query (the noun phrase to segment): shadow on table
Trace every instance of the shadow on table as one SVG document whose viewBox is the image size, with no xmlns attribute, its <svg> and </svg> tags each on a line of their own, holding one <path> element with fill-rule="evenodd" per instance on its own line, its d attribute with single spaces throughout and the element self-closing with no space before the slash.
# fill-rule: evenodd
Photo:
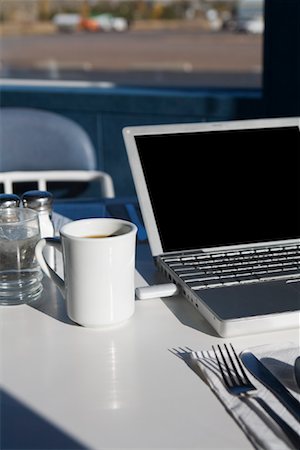
<svg viewBox="0 0 300 450">
<path fill-rule="evenodd" d="M 44 275 L 43 282 L 43 291 L 40 298 L 31 303 L 29 306 L 59 321 L 68 325 L 79 326 L 69 318 L 67 314 L 65 301 L 58 289 L 52 281 L 45 276 Z"/>
<path fill-rule="evenodd" d="M 166 297 L 161 299 L 162 301 L 178 320 L 184 325 L 192 328 L 211 336 L 218 337 L 216 332 L 198 310 L 182 295 L 175 295 L 177 296 Z M 170 282 L 156 267 L 150 253 L 147 258 L 141 258 L 139 265 L 137 268 L 140 273 L 150 286 L 151 285 L 162 284 Z M 147 300 L 141 300 L 144 301 L 151 301 L 151 299 Z"/>
<path fill-rule="evenodd" d="M 184 325 L 190 327 L 208 335 L 216 337 L 218 336 L 216 332 L 197 310 L 181 295 L 171 297 L 163 298 L 162 301 L 177 319 L 179 321 Z M 40 299 L 30 305 L 33 308 L 65 324 L 73 326 L 79 326 L 70 319 L 67 314 L 65 302 L 61 294 L 54 284 L 46 278 L 44 278 L 44 292 Z M 159 284 L 167 281 L 155 268 L 153 265 L 148 264 L 153 274 L 150 278 L 140 271 L 149 284 Z M 151 300 L 136 300 L 139 301 L 152 301 Z"/>
<path fill-rule="evenodd" d="M 300 394 L 300 387 L 297 386 L 297 384 L 294 372 L 294 365 L 285 362 L 275 358 L 269 357 L 262 357 L 261 361 L 285 387 L 295 392 L 296 393 Z"/>
<path fill-rule="evenodd" d="M 171 297 L 162 299 L 163 302 L 182 324 L 195 329 L 211 336 L 219 336 L 210 325 L 203 317 L 182 295 Z M 52 281 L 45 276 L 43 280 L 44 288 L 44 292 L 39 300 L 30 305 L 36 309 L 51 317 L 69 325 L 78 326 L 67 317 L 65 302 L 61 294 Z M 136 267 L 138 271 L 150 285 L 164 283 L 169 281 L 159 272 L 154 263 L 149 246 L 148 242 L 144 242 L 137 245 L 136 262 Z"/>
<path fill-rule="evenodd" d="M 164 303 L 182 324 L 189 327 L 211 336 L 218 337 L 218 335 L 216 332 L 201 314 L 190 304 L 188 300 L 181 295 L 176 296 L 162 299 Z"/>
<path fill-rule="evenodd" d="M 30 409 L 18 400 L 13 397 L 3 390 L 0 390 L 0 425 L 1 429 L 0 438 L 0 448 L 3 450 L 59 450 L 75 450 L 79 449 L 83 450 L 87 447 L 78 442 L 68 435 Z"/>
</svg>

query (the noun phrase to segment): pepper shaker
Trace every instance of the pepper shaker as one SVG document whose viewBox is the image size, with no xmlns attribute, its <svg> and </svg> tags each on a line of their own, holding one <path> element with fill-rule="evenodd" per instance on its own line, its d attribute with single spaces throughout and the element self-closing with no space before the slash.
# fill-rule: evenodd
<svg viewBox="0 0 300 450">
<path fill-rule="evenodd" d="M 38 212 L 39 218 L 41 238 L 49 237 L 53 237 L 55 233 L 53 223 L 51 219 L 52 215 L 53 195 L 47 191 L 32 190 L 26 192 L 22 195 L 22 199 L 23 207 L 29 208 L 34 210 Z M 46 257 L 48 263 L 52 268 L 55 265 L 54 250 L 53 248 L 49 248 Z"/>
</svg>

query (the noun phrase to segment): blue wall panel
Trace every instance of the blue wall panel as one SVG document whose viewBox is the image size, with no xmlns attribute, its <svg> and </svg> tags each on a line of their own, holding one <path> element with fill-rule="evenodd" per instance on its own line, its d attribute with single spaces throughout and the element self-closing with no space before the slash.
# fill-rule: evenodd
<svg viewBox="0 0 300 450">
<path fill-rule="evenodd" d="M 100 88 L 84 88 L 74 85 L 70 87 L 49 85 L 43 86 L 11 84 L 7 83 L 1 88 L 1 107 L 29 107 L 53 111 L 68 117 L 79 123 L 88 133 L 95 147 L 99 169 L 107 170 L 114 179 L 117 195 L 131 195 L 134 191 L 132 180 L 122 136 L 122 130 L 125 126 L 170 123 L 181 123 L 240 119 L 247 118 L 262 117 L 263 113 L 261 93 L 259 90 L 195 90 L 119 88 L 106 89 Z"/>
</svg>

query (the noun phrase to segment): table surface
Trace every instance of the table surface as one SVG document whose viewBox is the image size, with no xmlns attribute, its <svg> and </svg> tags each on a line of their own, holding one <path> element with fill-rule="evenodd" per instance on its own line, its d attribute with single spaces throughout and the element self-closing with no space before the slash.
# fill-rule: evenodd
<svg viewBox="0 0 300 450">
<path fill-rule="evenodd" d="M 181 296 L 165 299 L 137 300 L 135 314 L 122 325 L 103 329 L 89 329 L 78 326 L 69 320 L 66 314 L 63 297 L 51 282 L 44 278 L 44 291 L 40 300 L 33 306 L 24 305 L 20 306 L 0 307 L 0 331 L 1 345 L 0 372 L 2 390 L 1 399 L 1 436 L 0 449 L 78 449 L 135 448 L 142 449 L 183 448 L 213 448 L 250 449 L 252 445 L 205 383 L 175 353 L 179 350 L 208 350 L 214 344 L 228 342 L 216 335 L 214 331 L 195 309 Z M 285 331 L 237 337 L 230 340 L 238 350 L 263 344 L 289 343 L 299 344 L 299 329 Z M 158 279 L 146 242 L 138 242 L 136 285 L 141 286 Z M 100 215 L 108 213 L 102 209 Z"/>
</svg>

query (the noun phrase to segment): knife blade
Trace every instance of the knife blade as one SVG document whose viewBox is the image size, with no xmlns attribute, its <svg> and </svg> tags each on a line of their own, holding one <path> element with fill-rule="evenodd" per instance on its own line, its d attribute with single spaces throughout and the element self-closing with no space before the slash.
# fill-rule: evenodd
<svg viewBox="0 0 300 450">
<path fill-rule="evenodd" d="M 268 388 L 289 411 L 296 419 L 300 423 L 300 404 L 298 400 L 294 397 L 290 393 L 285 387 L 262 363 L 254 354 L 248 351 L 243 351 L 240 355 L 241 360 L 245 366 L 254 377 Z"/>
<path fill-rule="evenodd" d="M 294 366 L 294 372 L 296 381 L 299 388 L 300 390 L 300 356 L 298 356 L 295 361 Z"/>
</svg>

